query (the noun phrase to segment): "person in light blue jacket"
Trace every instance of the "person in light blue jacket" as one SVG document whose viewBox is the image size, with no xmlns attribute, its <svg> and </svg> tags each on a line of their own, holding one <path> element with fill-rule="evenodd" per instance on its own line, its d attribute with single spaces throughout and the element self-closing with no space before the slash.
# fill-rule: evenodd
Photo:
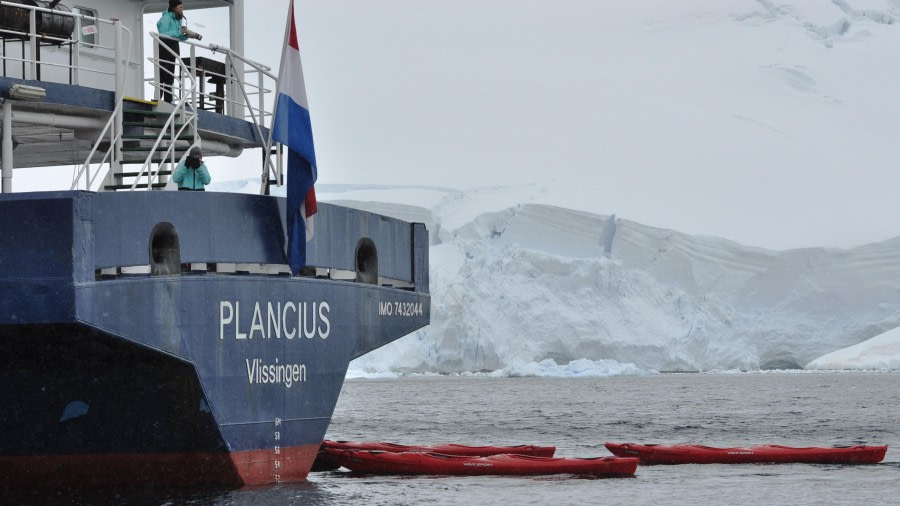
<svg viewBox="0 0 900 506">
<path fill-rule="evenodd" d="M 202 160 L 202 153 L 199 147 L 195 147 L 190 150 L 189 154 L 184 161 L 179 163 L 176 168 L 173 175 L 173 181 L 178 184 L 179 191 L 205 191 L 205 185 L 210 183 L 211 177 L 205 164 Z"/>
<path fill-rule="evenodd" d="M 184 3 L 180 0 L 169 0 L 169 8 L 163 12 L 157 23 L 157 31 L 162 36 L 161 40 L 162 44 L 159 49 L 160 65 L 160 78 L 161 100 L 172 103 L 173 99 L 172 87 L 174 80 L 175 64 L 180 55 L 180 42 L 189 38 L 202 39 L 201 35 L 187 29 L 184 13 Z"/>
</svg>

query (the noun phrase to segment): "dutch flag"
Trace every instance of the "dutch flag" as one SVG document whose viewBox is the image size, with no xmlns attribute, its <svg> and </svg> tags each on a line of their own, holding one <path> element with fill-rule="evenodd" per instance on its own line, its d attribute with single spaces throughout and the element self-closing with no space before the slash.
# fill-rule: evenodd
<svg viewBox="0 0 900 506">
<path fill-rule="evenodd" d="M 273 123 L 272 138 L 288 147 L 287 201 L 288 259 L 292 274 L 296 275 L 306 263 L 306 241 L 312 238 L 312 217 L 317 211 L 317 206 L 314 185 L 317 178 L 317 172 L 311 124 L 299 49 L 298 38 L 294 20 L 294 2 L 291 0 L 285 35 L 285 41 L 279 74 Z"/>
</svg>

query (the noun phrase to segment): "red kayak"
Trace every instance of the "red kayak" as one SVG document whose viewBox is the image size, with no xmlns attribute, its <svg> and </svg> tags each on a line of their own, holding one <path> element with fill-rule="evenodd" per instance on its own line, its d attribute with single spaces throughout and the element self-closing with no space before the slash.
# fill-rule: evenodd
<svg viewBox="0 0 900 506">
<path fill-rule="evenodd" d="M 615 455 L 622 457 L 637 457 L 643 465 L 667 464 L 760 463 L 806 463 L 829 464 L 874 464 L 880 462 L 885 456 L 887 446 L 813 447 L 793 447 L 777 445 L 760 445 L 748 447 L 722 448 L 688 444 L 674 445 L 622 443 L 604 443 L 608 450 Z"/>
<path fill-rule="evenodd" d="M 336 469 L 341 466 L 336 461 L 333 456 L 324 451 L 328 449 L 347 450 L 376 450 L 395 453 L 414 452 L 428 452 L 449 455 L 474 456 L 486 456 L 504 454 L 511 454 L 550 457 L 554 455 L 556 448 L 552 446 L 518 445 L 512 446 L 470 446 L 455 444 L 443 444 L 428 446 L 404 445 L 387 442 L 361 442 L 324 440 L 313 466 L 312 471 L 323 471 Z"/>
<path fill-rule="evenodd" d="M 375 474 L 422 475 L 531 475 L 570 474 L 609 477 L 630 476 L 635 473 L 638 463 L 637 458 L 604 457 L 590 458 L 559 458 L 509 454 L 494 455 L 481 457 L 475 456 L 451 455 L 427 452 L 412 452 L 400 453 L 379 451 L 326 449 L 341 465 L 355 472 Z"/>
<path fill-rule="evenodd" d="M 550 457 L 554 455 L 556 448 L 552 446 L 518 445 L 512 446 L 469 446 L 457 444 L 442 444 L 426 446 L 412 445 L 404 445 L 387 442 L 361 442 L 324 440 L 321 448 L 349 450 L 377 450 L 396 453 L 413 452 L 424 452 L 439 453 L 447 455 L 478 456 L 486 456 L 502 454 L 511 454 Z"/>
</svg>

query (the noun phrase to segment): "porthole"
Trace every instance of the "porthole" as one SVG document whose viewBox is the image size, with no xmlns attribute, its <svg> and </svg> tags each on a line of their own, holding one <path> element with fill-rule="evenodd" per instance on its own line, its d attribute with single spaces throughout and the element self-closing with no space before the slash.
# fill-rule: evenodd
<svg viewBox="0 0 900 506">
<path fill-rule="evenodd" d="M 155 276 L 179 274 L 181 272 L 180 251 L 178 236 L 174 226 L 170 223 L 166 222 L 162 222 L 155 225 L 150 235 L 149 250 L 151 275 Z"/>
<path fill-rule="evenodd" d="M 368 238 L 363 238 L 358 243 L 356 249 L 356 281 L 368 284 L 378 284 L 378 265 L 377 250 L 373 241 Z"/>
</svg>

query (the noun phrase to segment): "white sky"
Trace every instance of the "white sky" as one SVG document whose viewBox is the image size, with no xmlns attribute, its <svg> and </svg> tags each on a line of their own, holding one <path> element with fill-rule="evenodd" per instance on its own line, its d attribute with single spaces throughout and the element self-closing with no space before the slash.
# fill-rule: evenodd
<svg viewBox="0 0 900 506">
<path fill-rule="evenodd" d="M 896 63 L 900 26 L 883 23 L 883 15 L 900 17 L 900 6 L 887 0 L 781 0 L 776 6 L 764 0 L 638 0 L 526 0 L 485 2 L 481 0 L 298 0 L 298 29 L 317 152 L 320 184 L 434 185 L 456 188 L 532 183 L 546 186 L 546 202 L 694 234 L 713 235 L 772 249 L 818 246 L 847 247 L 900 236 L 900 210 L 897 141 L 900 136 L 900 75 Z M 246 1 L 246 56 L 278 68 L 287 0 Z M 218 180 L 257 178 L 259 153 L 255 150 L 237 161 L 218 158 L 212 168 Z M 215 15 L 191 16 L 189 1 L 187 16 L 209 43 L 222 38 Z"/>
</svg>

